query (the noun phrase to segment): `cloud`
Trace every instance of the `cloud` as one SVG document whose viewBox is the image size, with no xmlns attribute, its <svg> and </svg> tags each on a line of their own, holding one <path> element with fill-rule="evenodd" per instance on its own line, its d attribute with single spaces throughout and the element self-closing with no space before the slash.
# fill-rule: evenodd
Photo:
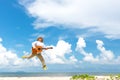
<svg viewBox="0 0 120 80">
<path fill-rule="evenodd" d="M 114 1 L 116 0 L 20 0 L 20 4 L 24 6 L 26 9 L 29 15 L 35 18 L 36 18 L 36 20 L 33 24 L 35 29 L 44 28 L 51 26 L 56 26 L 54 25 L 62 24 L 67 28 L 80 28 L 78 29 L 84 28 L 88 28 L 92 31 L 94 32 L 94 31 L 105 33 L 107 38 L 120 38 L 120 22 L 120 11 L 119 9 L 120 5 L 120 1 L 118 0 Z"/>
<path fill-rule="evenodd" d="M 74 57 L 76 56 L 70 56 L 69 60 L 70 60 L 71 63 L 74 63 L 79 61 Z"/>
<path fill-rule="evenodd" d="M 26 71 L 26 68 L 39 66 L 40 65 L 39 61 L 35 58 L 34 58 L 30 60 L 24 60 L 17 55 L 17 53 L 12 52 L 14 51 L 8 50 L 7 51 L 7 47 L 6 49 L 2 44 L 2 39 L 1 37 L 0 48 L 0 67 L 1 65 L 0 70 L 5 71 L 3 70 L 8 71 L 6 70 L 11 71 L 18 71 L 19 69 L 24 71 L 25 69 Z"/>
<path fill-rule="evenodd" d="M 106 62 L 106 61 L 110 61 L 114 59 L 114 55 L 112 51 L 104 49 L 106 48 L 102 46 L 105 44 L 101 41 L 100 40 L 96 40 L 97 45 L 97 49 L 101 52 L 100 56 L 99 56 L 101 59 L 102 60 Z"/>
<path fill-rule="evenodd" d="M 78 39 L 76 50 L 77 51 L 78 51 L 83 55 L 84 55 L 83 61 L 85 61 L 89 62 L 89 61 L 93 63 L 96 62 L 98 62 L 98 58 L 96 57 L 95 59 L 92 53 L 87 53 L 84 49 L 86 46 L 85 40 L 81 37 Z"/>
<path fill-rule="evenodd" d="M 114 54 L 111 50 L 106 50 L 106 48 L 102 45 L 104 45 L 103 41 L 99 40 L 96 40 L 97 45 L 97 49 L 101 52 L 96 56 L 94 56 L 93 53 L 89 53 L 84 50 L 85 46 L 86 48 L 86 43 L 84 39 L 85 38 L 80 37 L 78 40 L 76 48 L 76 51 L 79 51 L 81 55 L 82 54 L 84 56 L 83 59 L 83 61 L 92 63 L 103 64 L 120 64 L 119 62 L 120 56 L 119 56 L 116 58 Z"/>
<path fill-rule="evenodd" d="M 10 50 L 6 50 L 8 49 L 6 48 L 2 45 L 2 39 L 1 37 L 0 48 L 0 70 L 5 71 L 3 70 L 8 71 L 6 70 L 11 71 L 17 71 L 21 70 L 22 71 L 26 71 L 30 69 L 31 70 L 35 68 L 36 67 L 40 67 L 41 64 L 38 58 L 34 57 L 35 58 L 29 59 L 30 60 L 20 58 L 17 54 Z M 47 50 L 45 50 L 42 54 L 44 57 L 47 64 L 65 64 L 63 65 L 69 64 L 73 64 L 77 63 L 78 60 L 75 57 L 72 53 L 71 47 L 71 43 L 70 45 L 69 43 L 64 41 L 65 40 L 59 40 L 55 46 L 51 45 L 54 48 L 50 50 L 45 51 Z M 25 51 L 23 51 L 24 53 L 24 55 L 29 55 L 31 54 Z M 68 55 L 68 57 L 65 56 Z M 29 68 L 33 67 L 32 68 L 32 69 Z"/>
<path fill-rule="evenodd" d="M 52 50 L 48 50 L 43 53 L 44 57 L 45 57 L 47 62 L 51 64 L 56 64 L 54 63 L 59 64 L 72 64 L 76 62 L 77 62 L 77 60 L 73 54 L 72 55 L 71 44 L 68 44 L 70 43 L 63 41 L 65 40 L 59 40 L 57 44 L 56 45 L 55 47 L 54 45 Z M 66 55 L 69 55 L 71 57 L 66 57 Z"/>
<path fill-rule="evenodd" d="M 78 49 L 81 48 L 79 49 L 86 47 L 86 44 L 84 39 L 80 37 L 78 40 L 77 45 L 77 49 Z"/>
</svg>

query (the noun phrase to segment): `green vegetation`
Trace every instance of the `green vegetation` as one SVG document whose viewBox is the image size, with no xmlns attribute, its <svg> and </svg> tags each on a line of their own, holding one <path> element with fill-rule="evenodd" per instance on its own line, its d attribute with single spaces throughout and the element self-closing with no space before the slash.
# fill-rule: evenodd
<svg viewBox="0 0 120 80">
<path fill-rule="evenodd" d="M 83 74 L 81 75 L 77 75 L 71 76 L 73 77 L 69 80 L 95 80 L 95 77 L 87 74 Z"/>
<path fill-rule="evenodd" d="M 116 77 L 115 75 L 116 80 L 120 80 L 120 75 L 119 73 Z"/>
<path fill-rule="evenodd" d="M 110 80 L 120 80 L 120 74 L 116 75 L 110 75 Z"/>
<path fill-rule="evenodd" d="M 113 80 L 114 80 L 114 76 L 112 75 L 110 75 L 110 79 Z"/>
<path fill-rule="evenodd" d="M 96 78 L 97 77 L 86 74 L 82 74 L 80 75 L 75 75 L 70 78 L 70 80 L 96 80 Z M 120 80 L 120 74 L 116 75 L 109 75 L 109 78 L 104 79 L 106 80 Z"/>
<path fill-rule="evenodd" d="M 120 80 L 120 74 L 119 74 L 117 76 Z"/>
</svg>

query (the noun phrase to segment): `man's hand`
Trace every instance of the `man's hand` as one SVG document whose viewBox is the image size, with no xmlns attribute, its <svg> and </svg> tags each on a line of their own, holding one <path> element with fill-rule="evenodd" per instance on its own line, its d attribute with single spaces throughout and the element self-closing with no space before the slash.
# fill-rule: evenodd
<svg viewBox="0 0 120 80">
<path fill-rule="evenodd" d="M 45 50 L 48 50 L 48 48 L 45 48 Z"/>
</svg>

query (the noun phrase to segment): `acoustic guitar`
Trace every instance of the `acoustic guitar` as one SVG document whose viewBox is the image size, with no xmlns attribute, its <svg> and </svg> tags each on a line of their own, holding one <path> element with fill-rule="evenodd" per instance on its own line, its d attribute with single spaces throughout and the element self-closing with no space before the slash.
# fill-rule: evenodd
<svg viewBox="0 0 120 80">
<path fill-rule="evenodd" d="M 51 49 L 53 49 L 53 47 L 48 47 L 44 48 L 41 46 L 36 46 L 36 48 L 33 48 L 32 46 L 32 54 L 35 54 L 40 53 L 44 50 Z"/>
</svg>

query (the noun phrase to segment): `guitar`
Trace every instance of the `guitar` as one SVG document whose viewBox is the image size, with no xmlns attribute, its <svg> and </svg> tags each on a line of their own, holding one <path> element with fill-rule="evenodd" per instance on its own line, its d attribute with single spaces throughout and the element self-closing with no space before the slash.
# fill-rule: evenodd
<svg viewBox="0 0 120 80">
<path fill-rule="evenodd" d="M 41 53 L 43 50 L 52 49 L 54 48 L 52 47 L 43 48 L 42 46 L 36 46 L 36 48 L 33 48 L 32 46 L 32 54 L 34 54 Z"/>
</svg>

